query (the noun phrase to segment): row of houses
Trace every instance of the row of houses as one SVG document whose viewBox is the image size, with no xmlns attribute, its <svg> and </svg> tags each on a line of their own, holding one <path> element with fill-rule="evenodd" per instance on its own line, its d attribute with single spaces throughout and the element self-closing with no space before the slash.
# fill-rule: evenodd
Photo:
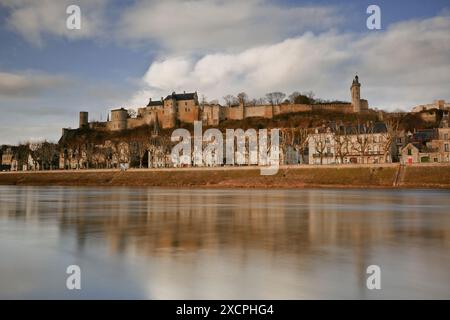
<svg viewBox="0 0 450 320">
<path fill-rule="evenodd" d="M 59 154 L 58 149 L 58 145 L 47 141 L 42 142 L 28 143 L 15 146 L 4 145 L 0 146 L 0 171 L 28 171 L 58 169 L 58 160 Z"/>
<path fill-rule="evenodd" d="M 12 146 L 8 146 L 0 150 L 1 156 L 0 171 L 17 171 L 40 170 L 40 164 L 33 157 L 29 152 L 24 159 L 21 159 L 18 152 L 17 147 Z"/>
<path fill-rule="evenodd" d="M 303 138 L 298 129 L 281 129 L 279 152 L 279 163 L 292 165 L 299 164 L 324 165 L 357 164 L 381 164 L 395 162 L 406 164 L 433 162 L 450 162 L 450 132 L 448 116 L 448 111 L 443 117 L 439 127 L 434 129 L 417 130 L 413 132 L 400 131 L 388 123 L 381 122 L 360 124 L 352 126 L 334 123 L 307 131 Z M 32 170 L 49 169 L 118 168 L 122 165 L 129 167 L 154 168 L 174 167 L 171 156 L 171 152 L 174 144 L 169 137 L 160 136 L 156 125 L 149 138 L 129 141 L 106 141 L 100 144 L 80 144 L 75 147 L 68 144 L 61 140 L 59 146 L 60 150 L 53 155 L 46 155 L 47 161 L 38 161 L 43 155 L 38 158 L 29 150 L 28 154 L 22 150 L 19 156 L 19 147 L 4 147 L 0 149 L 2 170 Z M 243 158 L 245 163 L 249 163 L 250 154 L 245 150 L 240 154 L 236 149 L 236 158 Z M 203 166 L 215 166 L 217 162 L 214 157 L 205 158 Z M 193 157 L 189 162 L 194 165 Z"/>
<path fill-rule="evenodd" d="M 410 132 L 400 130 L 380 122 L 372 125 L 360 125 L 351 127 L 341 126 L 330 126 L 316 129 L 315 133 L 310 135 L 308 141 L 308 164 L 316 164 L 376 164 L 398 162 L 405 164 L 427 163 L 431 162 L 438 163 L 450 162 L 450 141 L 449 112 L 445 111 L 438 128 L 417 130 Z"/>
<path fill-rule="evenodd" d="M 404 164 L 427 163 L 432 162 L 438 163 L 445 162 L 450 162 L 450 130 L 449 126 L 448 113 L 446 113 L 447 116 L 443 118 L 438 129 L 421 130 L 414 133 L 410 136 L 405 146 L 401 150 L 401 162 Z"/>
</svg>

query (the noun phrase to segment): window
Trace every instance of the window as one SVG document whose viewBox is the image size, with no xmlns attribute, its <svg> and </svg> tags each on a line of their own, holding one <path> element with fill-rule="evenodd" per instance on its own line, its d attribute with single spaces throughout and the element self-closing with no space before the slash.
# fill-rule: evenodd
<svg viewBox="0 0 450 320">
<path fill-rule="evenodd" d="M 412 155 L 412 150 L 413 149 L 409 148 L 408 148 L 407 152 L 408 150 L 408 155 Z"/>
<path fill-rule="evenodd" d="M 445 152 L 449 152 L 449 144 L 445 144 L 444 147 Z"/>
<path fill-rule="evenodd" d="M 449 140 L 449 137 L 448 133 L 445 133 L 444 136 L 444 140 Z"/>
</svg>

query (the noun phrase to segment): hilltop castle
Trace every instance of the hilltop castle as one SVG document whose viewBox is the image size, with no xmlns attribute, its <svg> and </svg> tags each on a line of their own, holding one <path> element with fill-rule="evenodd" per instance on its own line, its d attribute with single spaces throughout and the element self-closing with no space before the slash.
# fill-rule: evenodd
<svg viewBox="0 0 450 320">
<path fill-rule="evenodd" d="M 88 112 L 80 112 L 80 128 L 88 127 L 94 129 L 100 130 L 117 131 L 135 128 L 144 125 L 151 125 L 156 123 L 163 128 L 174 128 L 180 123 L 194 123 L 194 121 L 202 121 L 205 126 L 217 126 L 221 121 L 228 120 L 240 120 L 253 117 L 259 117 L 271 119 L 276 115 L 317 110 L 325 110 L 346 113 L 358 113 L 368 111 L 368 101 L 360 98 L 360 91 L 361 85 L 356 75 L 350 88 L 351 94 L 351 103 L 322 103 L 306 104 L 284 103 L 276 105 L 245 105 L 242 103 L 235 106 L 225 107 L 218 104 L 199 104 L 197 92 L 191 93 L 173 93 L 159 100 L 154 100 L 150 99 L 147 105 L 138 109 L 136 117 L 130 117 L 127 109 L 122 108 L 111 110 L 111 118 L 104 122 L 88 122 Z"/>
</svg>

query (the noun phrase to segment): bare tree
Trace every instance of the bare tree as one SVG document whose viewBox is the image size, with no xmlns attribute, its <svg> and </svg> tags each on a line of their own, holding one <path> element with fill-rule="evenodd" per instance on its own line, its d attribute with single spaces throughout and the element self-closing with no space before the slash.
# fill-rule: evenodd
<svg viewBox="0 0 450 320">
<path fill-rule="evenodd" d="M 304 158 L 304 154 L 307 146 L 308 145 L 309 135 L 308 129 L 304 127 L 301 127 L 297 128 L 297 133 L 294 145 L 295 145 L 295 147 L 298 151 L 300 155 L 300 162 L 303 163 L 305 162 Z"/>
<path fill-rule="evenodd" d="M 255 99 L 255 105 L 264 105 L 268 102 L 267 101 L 264 97 L 259 97 L 261 98 Z"/>
<path fill-rule="evenodd" d="M 343 164 L 344 162 L 345 157 L 350 154 L 351 144 L 349 136 L 347 132 L 347 128 L 344 126 L 342 129 L 336 132 L 335 133 L 333 137 L 334 141 L 335 151 L 336 156 L 340 159 L 340 164 Z"/>
<path fill-rule="evenodd" d="M 321 166 L 323 163 L 323 159 L 326 152 L 327 147 L 326 138 L 326 134 L 322 133 L 318 133 L 320 134 L 314 134 L 313 136 L 313 140 L 316 153 L 319 155 Z"/>
<path fill-rule="evenodd" d="M 201 100 L 200 104 L 202 107 L 207 104 L 207 97 L 204 95 L 201 96 Z"/>
<path fill-rule="evenodd" d="M 289 95 L 289 99 L 292 104 L 294 104 L 296 101 L 297 97 L 301 95 L 301 93 L 297 91 L 295 91 Z"/>
<path fill-rule="evenodd" d="M 247 94 L 244 92 L 240 92 L 237 96 L 237 98 L 239 102 L 239 104 L 241 104 L 245 106 L 248 102 L 249 99 Z"/>
<path fill-rule="evenodd" d="M 145 154 L 148 150 L 148 143 L 144 140 L 146 139 L 137 139 L 132 142 L 133 148 L 133 152 L 138 156 L 139 160 L 139 168 L 142 168 L 143 164 L 143 159 L 145 155 Z"/>
<path fill-rule="evenodd" d="M 51 168 L 53 164 L 53 160 L 54 160 L 58 153 L 58 148 L 57 144 L 52 143 L 45 140 L 45 141 L 39 143 L 34 153 L 34 158 L 35 156 L 36 160 L 40 162 L 40 165 L 41 169 L 49 169 Z"/>
<path fill-rule="evenodd" d="M 361 162 L 364 163 L 367 158 L 369 154 L 369 150 L 371 145 L 371 138 L 373 138 L 373 134 L 374 128 L 372 124 L 363 125 L 359 124 L 354 128 L 356 139 L 352 141 L 352 145 L 351 147 L 361 158 Z"/>
<path fill-rule="evenodd" d="M 229 95 L 224 96 L 223 99 L 224 99 L 227 106 L 230 107 L 237 104 L 238 102 L 237 98 L 234 96 L 229 94 Z"/>
<path fill-rule="evenodd" d="M 128 118 L 136 118 L 137 114 L 136 110 L 134 109 L 129 109 L 128 108 L 127 113 Z"/>
<path fill-rule="evenodd" d="M 382 145 L 383 151 L 383 158 L 387 163 L 387 160 L 388 156 L 392 149 L 393 144 L 396 140 L 398 136 L 398 132 L 401 120 L 401 117 L 391 117 L 385 121 L 386 129 L 386 135 Z"/>
<path fill-rule="evenodd" d="M 286 95 L 284 93 L 280 92 L 272 92 L 266 94 L 266 98 L 267 100 L 272 106 L 280 104 L 282 102 Z"/>
<path fill-rule="evenodd" d="M 315 100 L 315 93 L 313 91 L 309 91 L 303 94 L 304 95 L 309 99 L 310 103 L 313 103 Z"/>
</svg>

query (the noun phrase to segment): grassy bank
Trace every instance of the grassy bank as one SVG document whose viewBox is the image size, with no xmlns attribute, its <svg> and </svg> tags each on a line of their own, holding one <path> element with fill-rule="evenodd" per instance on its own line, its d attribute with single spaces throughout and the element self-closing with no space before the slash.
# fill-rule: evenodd
<svg viewBox="0 0 450 320">
<path fill-rule="evenodd" d="M 81 186 L 139 186 L 162 187 L 198 187 L 237 188 L 313 188 L 317 187 L 352 188 L 363 188 L 367 187 L 378 188 L 392 187 L 397 176 L 398 164 L 388 166 L 353 166 L 333 167 L 329 166 L 317 167 L 282 167 L 275 176 L 261 176 L 259 168 L 229 168 L 207 169 L 191 169 L 131 170 L 124 172 L 113 170 L 54 171 L 42 172 L 20 172 L 0 173 L 0 185 L 58 185 Z M 397 187 L 426 188 L 450 188 L 450 166 L 413 166 L 406 167 Z"/>
</svg>

